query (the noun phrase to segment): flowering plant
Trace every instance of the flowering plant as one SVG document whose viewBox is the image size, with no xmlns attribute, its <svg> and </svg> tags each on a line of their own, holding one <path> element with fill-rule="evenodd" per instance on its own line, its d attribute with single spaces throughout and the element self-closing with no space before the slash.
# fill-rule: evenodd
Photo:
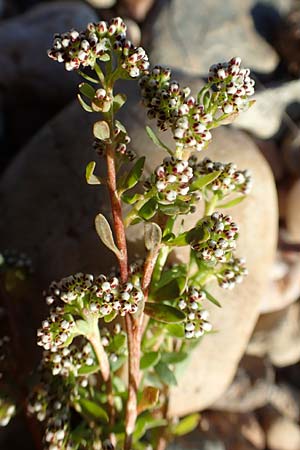
<svg viewBox="0 0 300 450">
<path fill-rule="evenodd" d="M 85 111 L 102 115 L 93 127 L 95 153 L 106 161 L 106 176 L 103 180 L 95 173 L 96 161 L 90 162 L 86 169 L 86 181 L 92 185 L 105 184 L 110 195 L 112 229 L 105 215 L 99 213 L 94 222 L 100 240 L 115 254 L 118 264 L 117 271 L 97 275 L 78 273 L 52 283 L 44 296 L 51 312 L 38 331 L 38 345 L 43 348 L 43 358 L 39 369 L 40 379 L 29 400 L 28 411 L 44 424 L 44 448 L 49 450 L 102 449 L 163 449 L 173 437 L 190 431 L 197 425 L 198 415 L 194 414 L 179 421 L 171 420 L 168 414 L 169 387 L 176 384 L 177 366 L 185 361 L 203 336 L 213 330 L 205 304 L 209 301 L 221 306 L 209 291 L 209 284 L 215 280 L 221 288 L 233 288 L 247 273 L 244 260 L 235 255 L 238 226 L 230 216 L 216 211 L 239 203 L 251 190 L 251 177 L 247 170 L 240 170 L 232 163 L 214 162 L 207 158 L 199 161 L 194 153 L 204 150 L 212 140 L 211 129 L 230 122 L 254 102 L 248 99 L 254 92 L 254 83 L 247 69 L 242 69 L 239 57 L 211 67 L 208 81 L 194 97 L 188 87 L 182 88 L 173 78 L 170 70 L 159 66 L 151 68 L 145 50 L 136 47 L 126 38 L 126 27 L 122 19 L 116 18 L 107 23 L 89 24 L 86 30 L 80 33 L 74 30 L 55 37 L 49 56 L 56 61 L 65 63 L 66 70 L 76 70 L 85 81 L 80 84 L 78 100 Z M 150 175 L 144 175 L 146 155 L 138 159 L 130 148 L 130 138 L 124 125 L 116 117 L 119 109 L 126 105 L 126 95 L 114 92 L 115 82 L 121 79 L 138 81 L 143 104 L 150 119 L 155 119 L 158 129 L 171 132 L 175 142 L 171 149 L 161 141 L 151 128 L 146 127 L 149 138 L 166 152 L 166 157 Z M 140 222 L 144 223 L 145 254 L 138 261 L 128 261 L 126 229 Z M 185 246 L 191 250 L 186 264 L 170 265 L 169 256 L 176 248 Z M 185 215 L 195 213 L 198 201 L 204 202 L 204 217 L 195 216 L 195 226 L 187 230 L 182 226 Z M 8 415 L 14 413 L 10 402 L 6 399 Z M 123 204 L 130 204 L 129 212 L 124 215 Z M 3 424 L 9 422 L 10 416 L 2 420 Z"/>
</svg>

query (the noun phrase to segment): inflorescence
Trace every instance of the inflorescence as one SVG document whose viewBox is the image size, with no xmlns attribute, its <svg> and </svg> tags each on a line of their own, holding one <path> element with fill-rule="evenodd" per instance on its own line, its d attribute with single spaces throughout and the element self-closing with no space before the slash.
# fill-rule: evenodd
<svg viewBox="0 0 300 450">
<path fill-rule="evenodd" d="M 186 318 L 184 322 L 185 337 L 188 339 L 201 337 L 205 332 L 211 331 L 212 327 L 211 323 L 208 320 L 209 316 L 209 312 L 202 307 L 203 300 L 206 300 L 206 296 L 205 292 L 192 287 L 190 287 L 178 300 L 177 304 L 179 309 L 183 311 L 186 315 Z"/>
<path fill-rule="evenodd" d="M 149 66 L 148 58 L 145 51 L 142 47 L 135 47 L 126 37 L 126 25 L 120 17 L 112 19 L 109 23 L 102 21 L 88 24 L 87 29 L 79 33 L 76 29 L 66 33 L 55 35 L 52 48 L 48 52 L 49 57 L 59 62 L 63 62 L 67 71 L 80 69 L 80 67 L 89 67 L 94 68 L 97 60 L 104 61 L 112 60 L 114 54 L 120 61 L 120 66 L 125 74 L 132 78 L 139 77 Z"/>
</svg>

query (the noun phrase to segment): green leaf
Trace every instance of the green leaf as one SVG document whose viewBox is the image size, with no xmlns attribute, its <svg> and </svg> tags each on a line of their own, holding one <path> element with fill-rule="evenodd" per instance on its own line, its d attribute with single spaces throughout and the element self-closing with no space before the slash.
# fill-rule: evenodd
<svg viewBox="0 0 300 450">
<path fill-rule="evenodd" d="M 163 363 L 170 364 L 176 364 L 181 362 L 187 359 L 189 355 L 187 353 L 181 352 L 163 352 L 161 356 L 161 360 Z"/>
<path fill-rule="evenodd" d="M 111 61 L 109 60 L 111 59 L 109 54 L 107 53 L 103 54 L 103 55 L 98 57 L 100 61 L 105 62 Z"/>
<path fill-rule="evenodd" d="M 99 79 L 96 79 L 91 77 L 80 70 L 77 70 L 77 73 L 81 76 L 88 81 L 89 81 L 95 84 L 99 84 Z"/>
<path fill-rule="evenodd" d="M 203 104 L 206 111 L 208 107 L 209 107 L 210 99 L 211 96 L 209 90 L 208 92 L 207 90 L 203 96 Z"/>
<path fill-rule="evenodd" d="M 124 191 L 133 188 L 139 181 L 142 175 L 146 158 L 144 157 L 140 157 L 136 162 L 132 168 L 129 172 L 125 180 L 123 185 L 121 186 L 121 190 Z"/>
<path fill-rule="evenodd" d="M 109 224 L 107 220 L 103 215 L 99 213 L 96 217 L 95 220 L 95 227 L 98 235 L 103 243 L 107 247 L 118 256 L 120 255 L 120 251 L 119 250 L 115 244 L 112 232 Z"/>
<path fill-rule="evenodd" d="M 85 111 L 89 112 L 93 112 L 93 109 L 84 101 L 80 95 L 79 93 L 77 96 L 77 97 L 80 103 L 80 104 Z"/>
<path fill-rule="evenodd" d="M 190 204 L 187 202 L 182 201 L 178 199 L 177 199 L 175 204 L 165 204 L 159 203 L 159 210 L 164 214 L 170 216 L 172 216 L 180 214 L 186 214 L 189 212 L 190 208 Z"/>
<path fill-rule="evenodd" d="M 154 428 L 164 426 L 168 423 L 166 419 L 157 419 L 153 417 L 151 413 L 147 412 L 143 412 L 137 419 L 134 433 L 133 434 L 133 438 L 134 442 L 138 441 L 143 437 L 146 432 L 147 431 Z"/>
<path fill-rule="evenodd" d="M 127 134 L 127 131 L 125 127 L 119 120 L 115 120 L 115 124 L 116 128 L 118 128 L 122 133 Z"/>
<path fill-rule="evenodd" d="M 241 196 L 234 199 L 222 204 L 219 204 L 215 207 L 218 208 L 223 208 L 223 209 L 232 207 L 239 204 L 240 203 L 247 197 L 245 196 Z"/>
<path fill-rule="evenodd" d="M 94 174 L 94 170 L 96 165 L 96 162 L 95 161 L 91 161 L 86 167 L 86 180 L 88 184 L 93 185 L 97 185 L 101 184 L 101 178 L 97 176 Z"/>
<path fill-rule="evenodd" d="M 176 436 L 181 436 L 187 434 L 191 432 L 198 426 L 200 418 L 200 414 L 195 413 L 181 419 L 179 423 L 171 426 L 171 433 Z"/>
<path fill-rule="evenodd" d="M 145 354 L 141 357 L 140 364 L 140 369 L 143 370 L 148 369 L 151 367 L 155 366 L 159 361 L 161 356 L 160 353 L 160 352 L 155 351 L 157 352 L 151 352 L 143 353 Z"/>
<path fill-rule="evenodd" d="M 118 93 L 120 94 L 115 95 L 113 101 L 113 108 L 115 114 L 122 106 L 123 106 L 127 99 L 127 96 L 124 94 L 122 94 Z"/>
<path fill-rule="evenodd" d="M 184 246 L 189 245 L 189 242 L 187 240 L 188 232 L 183 232 L 185 233 L 182 233 L 176 237 L 172 239 L 167 239 L 169 240 L 165 241 L 167 245 L 174 246 Z"/>
<path fill-rule="evenodd" d="M 174 279 L 166 285 L 159 289 L 155 291 L 155 292 L 154 296 L 156 301 L 161 301 L 166 300 L 168 301 L 176 299 L 180 294 L 180 290 L 178 284 L 177 279 Z"/>
<path fill-rule="evenodd" d="M 158 248 L 161 242 L 162 238 L 162 231 L 160 227 L 155 223 L 151 222 L 149 223 L 145 223 L 144 228 L 144 236 L 145 246 L 148 251 L 153 252 Z"/>
<path fill-rule="evenodd" d="M 91 400 L 85 399 L 80 399 L 80 404 L 84 411 L 95 418 L 103 422 L 108 423 L 109 419 L 107 412 L 97 403 Z"/>
<path fill-rule="evenodd" d="M 86 366 L 81 366 L 79 370 L 78 369 L 78 374 L 81 375 L 90 375 L 94 373 L 98 372 L 99 368 L 99 365 L 93 365 L 89 366 L 85 365 Z"/>
<path fill-rule="evenodd" d="M 173 152 L 169 149 L 167 145 L 166 145 L 159 139 L 151 128 L 152 127 L 146 126 L 146 131 L 149 137 L 155 145 L 165 150 L 170 154 L 173 155 Z"/>
<path fill-rule="evenodd" d="M 141 195 L 137 193 L 133 193 L 127 194 L 129 193 L 123 193 L 121 197 L 123 202 L 127 204 L 133 204 L 137 202 L 140 199 Z"/>
<path fill-rule="evenodd" d="M 171 385 L 175 386 L 177 385 L 177 381 L 175 376 L 173 372 L 169 369 L 168 365 L 162 362 L 159 362 L 155 367 L 155 371 L 158 375 L 163 383 L 167 385 Z"/>
<path fill-rule="evenodd" d="M 186 240 L 189 243 L 195 242 L 200 243 L 206 242 L 210 237 L 210 233 L 208 227 L 200 223 L 199 225 L 192 229 L 187 232 Z"/>
<path fill-rule="evenodd" d="M 157 290 L 168 284 L 172 281 L 180 277 L 186 277 L 187 269 L 186 265 L 181 264 L 173 267 L 163 272 L 159 281 L 155 286 L 156 290 Z"/>
<path fill-rule="evenodd" d="M 91 99 L 93 99 L 95 95 L 95 89 L 87 83 L 84 83 L 84 82 L 79 85 L 79 90 L 82 94 Z"/>
<path fill-rule="evenodd" d="M 119 355 L 116 361 L 110 361 L 111 370 L 112 372 L 116 372 L 120 367 L 122 367 L 127 360 L 127 356 L 123 355 Z"/>
<path fill-rule="evenodd" d="M 103 319 L 105 323 L 109 323 L 113 321 L 116 317 L 118 313 L 116 312 L 118 311 L 112 311 L 111 313 L 103 317 Z"/>
<path fill-rule="evenodd" d="M 155 387 L 151 386 L 146 386 L 143 390 L 142 394 L 142 398 L 140 400 L 138 404 L 138 414 L 142 413 L 142 412 L 155 406 L 157 403 L 159 399 L 159 389 Z"/>
<path fill-rule="evenodd" d="M 185 314 L 178 309 L 171 306 L 159 303 L 150 302 L 146 302 L 144 312 L 152 318 L 160 322 L 169 323 L 178 323 L 182 322 L 185 318 Z"/>
<path fill-rule="evenodd" d="M 180 339 L 185 337 L 184 327 L 183 324 L 168 324 L 166 327 L 169 334 L 170 335 L 173 337 L 178 338 Z"/>
<path fill-rule="evenodd" d="M 124 346 L 125 348 L 126 340 L 126 335 L 122 333 L 114 335 L 114 336 L 111 342 L 108 346 L 107 349 L 108 351 L 113 353 L 117 353 L 121 351 Z"/>
<path fill-rule="evenodd" d="M 202 289 L 205 293 L 208 300 L 217 306 L 221 308 L 222 306 L 215 297 L 210 294 L 207 290 L 203 289 Z"/>
<path fill-rule="evenodd" d="M 218 178 L 221 173 L 221 171 L 215 171 L 205 175 L 204 175 L 198 178 L 191 184 L 190 191 L 198 190 L 206 186 L 212 182 L 217 178 Z"/>
<path fill-rule="evenodd" d="M 108 140 L 110 137 L 110 130 L 109 126 L 107 122 L 102 120 L 103 121 L 98 121 L 94 123 L 93 128 L 93 133 L 94 137 L 100 140 Z"/>
<path fill-rule="evenodd" d="M 145 203 L 139 211 L 138 213 L 141 218 L 145 220 L 148 220 L 152 218 L 155 214 L 157 210 L 157 202 L 155 198 L 153 197 Z"/>
</svg>

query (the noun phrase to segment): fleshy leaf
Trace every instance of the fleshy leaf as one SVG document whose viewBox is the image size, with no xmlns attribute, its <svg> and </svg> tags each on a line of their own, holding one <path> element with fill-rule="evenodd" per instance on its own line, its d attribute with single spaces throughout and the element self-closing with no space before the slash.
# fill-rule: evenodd
<svg viewBox="0 0 300 450">
<path fill-rule="evenodd" d="M 82 94 L 91 99 L 93 99 L 95 95 L 95 89 L 87 83 L 84 83 L 84 82 L 79 85 L 79 90 L 81 93 Z"/>
<path fill-rule="evenodd" d="M 138 406 L 138 414 L 142 413 L 144 411 L 153 407 L 157 404 L 159 397 L 159 389 L 155 387 L 151 386 L 146 386 L 143 391 L 141 400 L 139 401 Z"/>
<path fill-rule="evenodd" d="M 161 361 L 167 364 L 176 364 L 181 362 L 187 359 L 189 355 L 188 353 L 180 352 L 163 352 L 161 356 Z"/>
<path fill-rule="evenodd" d="M 121 197 L 123 202 L 129 204 L 133 204 L 137 201 L 138 201 L 141 196 L 140 194 L 136 193 L 123 193 Z"/>
<path fill-rule="evenodd" d="M 120 252 L 116 245 L 114 241 L 113 235 L 109 224 L 106 218 L 100 213 L 96 216 L 95 221 L 95 227 L 98 235 L 103 243 L 107 247 L 118 256 L 120 255 Z"/>
<path fill-rule="evenodd" d="M 217 306 L 221 308 L 222 306 L 216 298 L 210 294 L 207 290 L 203 289 L 203 290 L 205 293 L 208 300 Z"/>
<path fill-rule="evenodd" d="M 108 423 L 109 420 L 107 412 L 97 403 L 91 400 L 85 399 L 80 399 L 80 404 L 84 410 L 86 412 L 90 415 L 92 416 L 96 419 L 98 419 L 103 422 Z"/>
<path fill-rule="evenodd" d="M 94 123 L 93 128 L 93 133 L 95 137 L 96 138 L 100 140 L 108 140 L 110 137 L 110 130 L 109 126 L 107 122 L 102 120 L 103 121 L 98 121 Z"/>
<path fill-rule="evenodd" d="M 160 322 L 167 323 L 178 323 L 182 322 L 185 318 L 185 314 L 178 309 L 171 306 L 159 303 L 150 302 L 146 302 L 144 312 L 152 318 Z"/>
<path fill-rule="evenodd" d="M 99 365 L 90 365 L 92 366 L 84 365 L 86 366 L 81 366 L 79 370 L 78 369 L 78 374 L 81 375 L 90 375 L 97 372 L 99 369 Z"/>
<path fill-rule="evenodd" d="M 241 196 L 222 204 L 219 204 L 215 207 L 219 208 L 223 208 L 223 209 L 232 207 L 239 204 L 240 203 L 247 197 L 245 196 Z"/>
<path fill-rule="evenodd" d="M 147 352 L 141 357 L 140 364 L 140 369 L 143 370 L 147 369 L 156 365 L 159 361 L 161 356 L 159 352 Z"/>
<path fill-rule="evenodd" d="M 134 442 L 138 441 L 143 437 L 147 430 L 149 430 L 158 427 L 164 426 L 168 423 L 166 419 L 157 419 L 153 417 L 151 413 L 143 412 L 138 418 L 136 423 L 135 430 L 133 434 L 133 438 Z"/>
<path fill-rule="evenodd" d="M 173 435 L 177 436 L 181 436 L 187 434 L 191 432 L 198 426 L 200 418 L 200 414 L 195 413 L 183 418 L 179 422 L 179 423 L 172 425 L 171 432 Z"/>
<path fill-rule="evenodd" d="M 124 191 L 133 188 L 139 181 L 143 172 L 144 165 L 145 161 L 145 157 L 140 157 L 136 162 L 132 168 L 129 172 L 125 180 L 123 185 L 121 186 L 121 190 Z"/>
<path fill-rule="evenodd" d="M 144 219 L 147 220 L 151 219 L 155 214 L 157 210 L 157 202 L 155 198 L 152 198 L 145 203 L 139 211 L 139 216 Z"/>
<path fill-rule="evenodd" d="M 184 328 L 183 324 L 178 324 L 174 323 L 176 324 L 168 324 L 166 327 L 169 334 L 173 337 L 180 338 L 178 339 L 184 338 L 185 335 Z"/>
<path fill-rule="evenodd" d="M 172 281 L 180 277 L 186 277 L 186 266 L 182 264 L 173 267 L 163 272 L 159 281 L 156 285 L 155 287 L 157 290 L 168 284 Z"/>
<path fill-rule="evenodd" d="M 215 180 L 221 173 L 221 171 L 215 171 L 205 175 L 204 175 L 196 179 L 192 184 L 190 188 L 191 193 L 192 191 L 200 189 L 206 186 Z"/>
<path fill-rule="evenodd" d="M 80 94 L 77 95 L 77 96 L 80 103 L 83 109 L 88 112 L 93 112 L 93 110 L 82 98 Z"/>
<path fill-rule="evenodd" d="M 87 183 L 93 185 L 97 185 L 101 184 L 101 178 L 97 176 L 94 174 L 94 170 L 96 165 L 96 162 L 95 161 L 91 161 L 86 167 L 86 179 Z"/>
<path fill-rule="evenodd" d="M 155 367 L 155 371 L 158 375 L 163 383 L 167 385 L 171 385 L 175 386 L 177 385 L 177 381 L 175 376 L 173 372 L 170 369 L 167 364 L 163 363 L 164 362 L 159 362 Z"/>
<path fill-rule="evenodd" d="M 151 128 L 152 127 L 146 126 L 146 131 L 149 137 L 155 145 L 167 151 L 169 154 L 173 155 L 173 152 L 159 139 Z"/>
<path fill-rule="evenodd" d="M 127 99 L 127 96 L 124 94 L 120 94 L 115 95 L 113 101 L 113 108 L 115 113 L 123 106 Z"/>
<path fill-rule="evenodd" d="M 151 223 L 146 223 L 144 227 L 144 236 L 145 246 L 148 251 L 152 251 L 152 252 L 157 249 L 157 248 L 160 244 L 162 239 L 162 232 L 160 227 L 156 223 L 150 222 Z"/>
</svg>

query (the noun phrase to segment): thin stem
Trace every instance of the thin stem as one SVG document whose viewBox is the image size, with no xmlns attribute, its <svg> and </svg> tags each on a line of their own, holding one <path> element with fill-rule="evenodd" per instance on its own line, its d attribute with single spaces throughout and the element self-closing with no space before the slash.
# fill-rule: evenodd
<svg viewBox="0 0 300 450">
<path fill-rule="evenodd" d="M 211 215 L 214 212 L 218 199 L 217 195 L 214 195 L 211 199 L 210 201 L 206 201 L 205 204 L 205 210 L 204 215 L 207 216 Z"/>
<path fill-rule="evenodd" d="M 101 374 L 106 387 L 107 399 L 109 410 L 109 417 L 110 425 L 114 425 L 115 415 L 114 401 L 112 381 L 109 362 L 107 355 L 103 347 L 99 330 L 98 322 L 95 321 L 91 335 L 88 338 L 93 347 L 98 360 Z"/>
</svg>

